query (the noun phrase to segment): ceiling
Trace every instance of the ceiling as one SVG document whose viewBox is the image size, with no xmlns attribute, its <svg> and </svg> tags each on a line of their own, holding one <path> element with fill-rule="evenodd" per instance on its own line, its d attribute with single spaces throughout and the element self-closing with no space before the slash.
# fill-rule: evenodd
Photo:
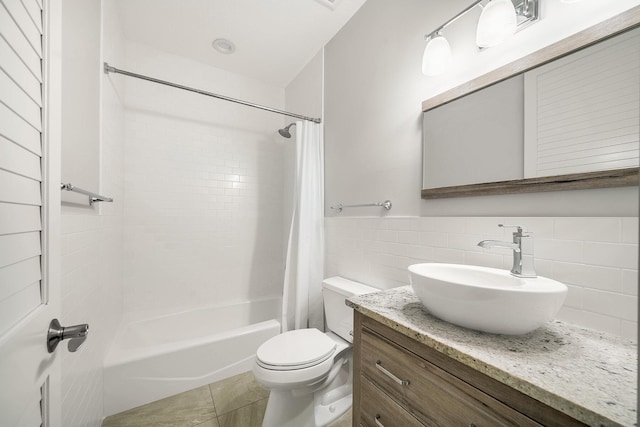
<svg viewBox="0 0 640 427">
<path fill-rule="evenodd" d="M 285 87 L 354 14 L 366 0 L 117 0 L 125 39 L 148 45 L 160 50 L 185 57 L 280 87 Z M 220 53 L 213 49 L 211 43 L 218 38 L 230 39 L 236 45 L 236 52 L 230 55 Z"/>
</svg>

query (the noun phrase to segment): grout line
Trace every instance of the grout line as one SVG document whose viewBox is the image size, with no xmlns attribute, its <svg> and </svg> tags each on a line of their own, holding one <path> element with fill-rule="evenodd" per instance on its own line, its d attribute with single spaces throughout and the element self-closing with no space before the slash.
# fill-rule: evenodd
<svg viewBox="0 0 640 427">
<path fill-rule="evenodd" d="M 211 384 L 208 384 L 207 387 L 209 391 L 211 398 L 212 405 L 215 413 L 216 422 L 218 422 L 218 412 L 216 407 L 214 397 L 213 399 L 213 394 L 211 390 Z"/>
</svg>

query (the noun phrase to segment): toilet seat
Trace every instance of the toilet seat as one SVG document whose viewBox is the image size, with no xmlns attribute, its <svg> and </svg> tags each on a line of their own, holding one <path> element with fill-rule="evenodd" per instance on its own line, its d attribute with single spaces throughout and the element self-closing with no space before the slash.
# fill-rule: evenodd
<svg viewBox="0 0 640 427">
<path fill-rule="evenodd" d="M 271 338 L 261 345 L 258 349 L 256 355 L 256 360 L 258 365 L 266 369 L 281 371 L 285 371 L 301 369 L 312 367 L 318 365 L 332 357 L 336 350 L 337 346 L 336 341 L 332 339 L 317 329 L 312 328 L 289 331 Z"/>
<path fill-rule="evenodd" d="M 303 365 L 292 365 L 286 366 L 275 364 L 275 360 L 271 360 L 259 349 L 256 353 L 255 363 L 252 370 L 257 380 L 266 387 L 273 389 L 287 389 L 292 390 L 307 387 L 311 390 L 314 385 L 326 378 L 335 363 L 347 357 L 351 344 L 331 332 L 325 333 L 316 330 L 308 334 L 312 337 L 318 338 L 316 342 L 323 342 L 327 343 L 327 341 L 319 338 L 318 333 L 329 339 L 331 351 L 324 357 L 319 357 L 312 366 L 300 367 Z M 300 351 L 308 345 L 306 341 L 295 343 L 295 350 Z M 267 364 L 257 358 L 259 353 L 273 364 Z M 299 331 L 308 331 L 311 329 L 305 329 L 283 333 L 279 336 Z M 263 346 L 268 343 L 276 337 L 273 337 L 265 342 Z M 307 361 L 306 366 L 314 363 Z"/>
</svg>

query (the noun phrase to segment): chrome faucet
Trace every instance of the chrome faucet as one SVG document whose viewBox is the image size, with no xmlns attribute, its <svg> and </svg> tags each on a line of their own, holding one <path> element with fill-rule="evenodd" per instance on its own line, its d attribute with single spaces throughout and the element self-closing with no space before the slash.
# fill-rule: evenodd
<svg viewBox="0 0 640 427">
<path fill-rule="evenodd" d="M 484 240 L 478 243 L 478 246 L 485 248 L 491 248 L 498 247 L 513 249 L 513 266 L 511 270 L 511 274 L 518 277 L 532 278 L 537 277 L 534 267 L 533 248 L 533 239 L 531 235 L 525 231 L 519 226 L 506 226 L 502 224 L 498 224 L 499 227 L 512 227 L 517 229 L 513 234 L 513 242 L 508 242 L 492 240 Z"/>
</svg>

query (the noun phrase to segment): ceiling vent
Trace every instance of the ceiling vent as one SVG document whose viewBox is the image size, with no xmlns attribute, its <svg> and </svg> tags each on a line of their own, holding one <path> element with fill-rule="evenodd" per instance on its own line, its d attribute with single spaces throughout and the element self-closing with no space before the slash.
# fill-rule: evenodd
<svg viewBox="0 0 640 427">
<path fill-rule="evenodd" d="M 332 10 L 335 10 L 338 5 L 342 0 L 315 0 L 319 3 Z"/>
</svg>

